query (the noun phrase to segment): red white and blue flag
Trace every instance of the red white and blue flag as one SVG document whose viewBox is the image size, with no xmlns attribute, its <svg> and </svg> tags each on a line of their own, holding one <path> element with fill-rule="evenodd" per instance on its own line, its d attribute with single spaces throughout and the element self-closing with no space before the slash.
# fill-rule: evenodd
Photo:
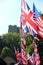
<svg viewBox="0 0 43 65">
<path fill-rule="evenodd" d="M 33 5 L 33 15 L 34 13 L 33 18 L 34 20 L 37 25 L 39 30 L 38 29 L 38 33 L 43 39 L 43 21 L 41 16 L 40 15 L 40 14 L 36 8 L 34 4 Z"/>
<path fill-rule="evenodd" d="M 34 22 L 33 17 L 33 13 L 30 9 L 27 3 L 25 2 L 23 1 L 25 0 L 22 0 L 22 5 L 21 12 L 21 16 L 22 20 L 23 28 L 27 33 L 28 31 L 31 35 L 35 36 L 34 35 L 38 34 L 38 28 L 36 24 Z M 23 4 L 24 4 L 24 5 L 23 6 Z"/>
</svg>

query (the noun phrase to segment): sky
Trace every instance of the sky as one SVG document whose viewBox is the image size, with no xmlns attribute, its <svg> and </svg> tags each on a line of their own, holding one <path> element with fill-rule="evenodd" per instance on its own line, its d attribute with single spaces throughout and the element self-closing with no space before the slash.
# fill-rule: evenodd
<svg viewBox="0 0 43 65">
<path fill-rule="evenodd" d="M 20 21 L 21 9 L 21 0 L 0 0 L 0 35 L 5 34 L 8 32 L 8 26 L 11 25 L 15 25 L 20 26 Z M 33 2 L 34 3 L 36 7 L 39 12 L 41 11 L 43 14 L 43 0 L 26 0 L 26 1 L 28 4 L 31 10 L 32 10 L 33 6 Z"/>
</svg>

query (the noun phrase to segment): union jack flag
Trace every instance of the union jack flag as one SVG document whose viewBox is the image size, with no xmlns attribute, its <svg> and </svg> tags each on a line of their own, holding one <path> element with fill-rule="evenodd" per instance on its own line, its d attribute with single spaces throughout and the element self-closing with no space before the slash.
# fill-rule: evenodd
<svg viewBox="0 0 43 65">
<path fill-rule="evenodd" d="M 31 35 L 35 36 L 34 35 L 38 34 L 38 28 L 36 24 L 37 23 L 34 23 L 33 17 L 33 13 L 30 9 L 27 3 L 23 1 L 22 2 L 22 6 L 21 13 L 23 25 L 22 23 L 23 27 L 23 28 L 27 33 L 28 31 Z M 23 5 L 24 4 L 26 5 Z"/>
</svg>

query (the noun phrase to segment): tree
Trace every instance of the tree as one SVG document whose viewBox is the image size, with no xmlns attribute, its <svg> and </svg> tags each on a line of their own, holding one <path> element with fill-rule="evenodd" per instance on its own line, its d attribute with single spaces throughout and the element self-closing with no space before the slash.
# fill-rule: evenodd
<svg viewBox="0 0 43 65">
<path fill-rule="evenodd" d="M 6 56 L 9 56 L 13 58 L 13 60 L 15 56 L 14 47 L 18 48 L 20 43 L 19 44 L 20 40 L 20 36 L 19 33 L 9 33 L 2 35 L 2 40 L 4 44 L 2 44 L 3 46 L 2 51 L 0 55 L 0 56 L 3 60 Z M 16 59 L 16 58 L 15 57 L 15 59 Z"/>
<path fill-rule="evenodd" d="M 0 53 L 1 55 L 2 48 L 7 45 L 3 42 L 2 36 L 0 36 Z"/>
<path fill-rule="evenodd" d="M 9 48 L 8 47 L 4 47 L 2 50 L 2 52 L 0 56 L 3 60 L 6 56 L 13 57 L 11 58 L 15 59 L 15 55 L 13 51 Z"/>
<path fill-rule="evenodd" d="M 42 17 L 43 20 L 43 13 L 40 12 L 40 14 Z"/>
<path fill-rule="evenodd" d="M 8 33 L 2 36 L 4 44 L 5 42 L 6 44 L 6 46 L 12 49 L 14 48 L 14 46 L 18 47 L 18 42 L 19 44 L 20 38 L 19 33 Z"/>
</svg>

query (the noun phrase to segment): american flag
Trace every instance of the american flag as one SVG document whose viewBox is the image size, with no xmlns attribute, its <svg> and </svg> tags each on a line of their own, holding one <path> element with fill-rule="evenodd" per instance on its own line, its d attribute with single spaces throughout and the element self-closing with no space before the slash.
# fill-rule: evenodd
<svg viewBox="0 0 43 65">
<path fill-rule="evenodd" d="M 35 20 L 37 21 L 35 21 L 37 25 L 39 30 L 38 29 L 38 33 L 43 39 L 43 21 L 41 16 L 40 15 L 40 14 L 36 8 L 34 4 L 33 5 L 33 12 L 34 16 L 33 19 Z"/>
</svg>

